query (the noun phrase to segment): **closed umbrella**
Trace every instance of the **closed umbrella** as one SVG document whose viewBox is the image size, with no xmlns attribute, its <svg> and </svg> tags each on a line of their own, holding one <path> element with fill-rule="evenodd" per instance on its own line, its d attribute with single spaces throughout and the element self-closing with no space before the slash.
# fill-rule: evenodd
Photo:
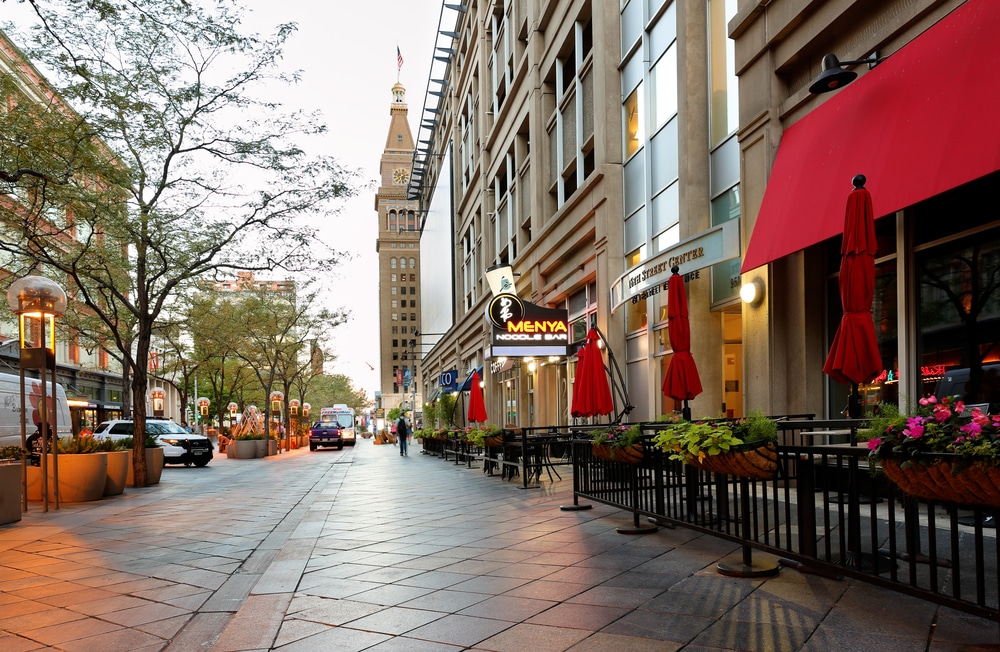
<svg viewBox="0 0 1000 652">
<path fill-rule="evenodd" d="M 880 373 L 882 365 L 871 309 L 874 296 L 876 240 L 871 195 L 864 187 L 866 177 L 857 174 L 852 181 L 855 187 L 848 197 L 841 253 L 839 284 L 843 316 L 835 334 L 823 371 L 836 381 L 852 385 L 852 393 L 849 402 L 849 417 L 856 418 L 861 417 L 861 403 L 857 385 L 870 381 Z"/>
<path fill-rule="evenodd" d="M 682 414 L 685 419 L 690 420 L 691 414 L 688 402 L 703 391 L 700 379 L 694 359 L 690 352 L 691 339 L 688 306 L 683 279 L 679 274 L 679 268 L 674 266 L 668 282 L 668 330 L 673 353 L 661 387 L 663 393 L 667 396 L 684 402 Z"/>
<path fill-rule="evenodd" d="M 600 349 L 597 344 L 599 337 L 596 330 L 592 328 L 588 333 L 586 343 L 578 356 L 577 372 L 574 384 L 571 411 L 573 417 L 589 417 L 608 414 L 614 410 L 614 404 Z"/>
<path fill-rule="evenodd" d="M 468 421 L 473 422 L 481 423 L 487 421 L 488 417 L 486 411 L 481 383 L 478 371 L 474 371 L 470 386 L 470 395 L 468 411 Z"/>
</svg>

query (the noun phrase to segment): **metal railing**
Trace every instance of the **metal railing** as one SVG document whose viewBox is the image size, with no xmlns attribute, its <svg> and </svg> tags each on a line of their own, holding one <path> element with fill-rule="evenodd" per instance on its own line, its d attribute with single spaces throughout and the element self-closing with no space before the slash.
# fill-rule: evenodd
<svg viewBox="0 0 1000 652">
<path fill-rule="evenodd" d="M 775 554 L 786 565 L 832 577 L 847 576 L 994 620 L 1000 619 L 1000 585 L 997 570 L 999 553 L 992 525 L 993 510 L 930 502 L 905 496 L 879 473 L 868 468 L 868 448 L 854 444 L 859 421 L 779 421 L 779 471 L 772 480 L 753 480 L 705 472 L 673 460 L 649 443 L 657 424 L 644 425 L 645 452 L 641 463 L 634 465 L 595 458 L 589 439 L 573 439 L 574 504 L 588 500 L 632 511 L 637 523 L 641 515 L 661 525 L 685 527 L 741 544 L 748 560 L 754 550 Z"/>
</svg>

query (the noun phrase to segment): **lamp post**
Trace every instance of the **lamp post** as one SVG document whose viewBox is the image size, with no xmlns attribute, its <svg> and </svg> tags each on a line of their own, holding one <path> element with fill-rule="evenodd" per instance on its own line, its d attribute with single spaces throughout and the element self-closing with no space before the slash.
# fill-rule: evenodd
<svg viewBox="0 0 1000 652">
<path fill-rule="evenodd" d="M 154 387 L 149 391 L 149 396 L 152 407 L 153 417 L 160 417 L 164 416 L 164 412 L 165 390 L 161 387 Z"/>
<path fill-rule="evenodd" d="M 27 442 L 24 369 L 37 369 L 40 373 L 39 429 L 42 443 L 40 459 L 41 471 L 41 492 L 43 503 L 43 511 L 48 511 L 48 453 L 50 446 L 50 437 L 56 436 L 57 432 L 55 344 L 55 319 L 65 313 L 67 302 L 65 291 L 52 280 L 39 276 L 28 276 L 14 282 L 9 289 L 7 297 L 11 310 L 19 316 L 21 420 L 21 443 L 24 448 Z M 58 457 L 54 442 L 51 446 L 53 467 L 53 484 L 56 488 L 54 506 L 59 509 L 58 480 Z M 22 510 L 27 512 L 27 466 L 22 463 Z M 46 381 L 51 382 L 51 394 L 46 388 Z"/>
<path fill-rule="evenodd" d="M 269 397 L 271 410 L 271 414 L 277 414 L 279 426 L 282 422 L 282 411 L 284 399 L 284 395 L 282 391 L 275 390 L 271 392 Z M 280 436 L 280 426 L 278 430 L 279 439 L 283 440 L 284 438 Z M 270 432 L 270 422 L 269 424 L 269 428 L 268 432 Z"/>
<path fill-rule="evenodd" d="M 199 397 L 196 402 L 198 409 L 199 430 L 200 434 L 204 434 L 204 421 L 208 418 L 209 412 L 210 400 L 206 397 Z"/>
<path fill-rule="evenodd" d="M 227 406 L 228 411 L 230 419 L 229 420 L 229 429 L 230 427 L 229 435 L 231 436 L 233 427 L 238 409 L 238 403 L 230 401 Z"/>
</svg>

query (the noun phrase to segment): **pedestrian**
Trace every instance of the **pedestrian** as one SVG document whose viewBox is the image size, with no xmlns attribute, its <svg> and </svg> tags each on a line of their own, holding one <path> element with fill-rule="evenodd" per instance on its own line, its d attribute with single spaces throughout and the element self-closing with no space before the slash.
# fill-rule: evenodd
<svg viewBox="0 0 1000 652">
<path fill-rule="evenodd" d="M 407 456 L 407 440 L 409 433 L 409 427 L 406 421 L 405 416 L 401 415 L 395 425 L 397 438 L 399 443 L 400 453 L 401 456 Z"/>
<path fill-rule="evenodd" d="M 43 446 L 42 425 L 38 424 L 35 432 L 27 438 L 26 445 L 29 452 L 29 464 L 32 466 L 40 466 L 40 460 L 42 452 L 50 453 L 55 446 L 52 430 L 50 425 L 46 424 L 47 438 L 47 447 Z"/>
</svg>

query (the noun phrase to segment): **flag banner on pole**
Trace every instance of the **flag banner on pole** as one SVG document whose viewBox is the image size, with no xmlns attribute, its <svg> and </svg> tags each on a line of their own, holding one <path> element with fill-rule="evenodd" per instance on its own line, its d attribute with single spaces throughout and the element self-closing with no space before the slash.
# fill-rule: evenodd
<svg viewBox="0 0 1000 652">
<path fill-rule="evenodd" d="M 401 52 L 398 46 L 397 47 L 397 71 L 401 70 L 404 60 L 401 54 Z"/>
</svg>

